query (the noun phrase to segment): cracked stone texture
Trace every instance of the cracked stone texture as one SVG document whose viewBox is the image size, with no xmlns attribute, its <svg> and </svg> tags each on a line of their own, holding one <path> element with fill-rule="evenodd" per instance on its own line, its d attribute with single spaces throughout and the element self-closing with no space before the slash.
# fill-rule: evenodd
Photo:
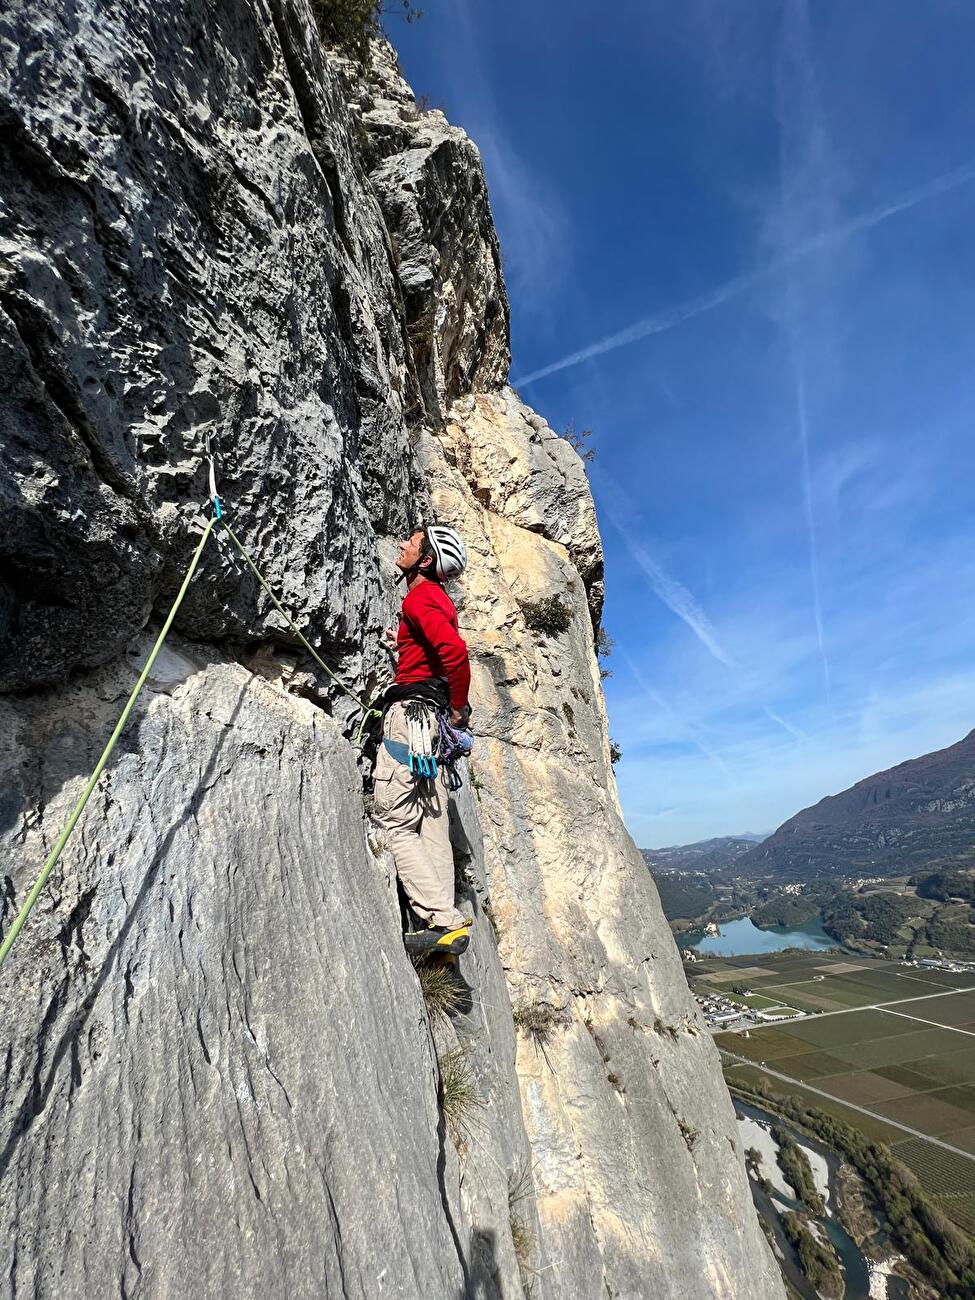
<svg viewBox="0 0 975 1300">
<path fill-rule="evenodd" d="M 144 700 L 0 979 L 0 1015 L 8 1044 L 0 1073 L 0 1224 L 6 1242 L 0 1296 L 401 1296 L 764 1300 L 782 1293 L 757 1226 L 717 1059 L 695 1013 L 653 886 L 620 820 L 593 641 L 602 599 L 602 553 L 583 466 L 566 443 L 508 389 L 508 306 L 477 148 L 438 111 L 420 111 L 385 46 L 367 78 L 322 50 L 303 0 L 123 0 L 117 5 L 9 2 L 0 14 L 0 106 L 5 183 L 0 198 L 0 672 L 0 927 L 9 924 L 108 734 L 196 541 L 206 489 L 201 453 L 212 438 L 231 519 L 287 605 L 359 691 L 384 673 L 377 635 L 396 604 L 391 542 L 430 503 L 465 532 L 472 558 L 460 616 L 475 659 L 476 779 L 456 799 L 453 817 L 460 887 L 476 919 L 472 948 L 458 968 L 470 991 L 450 1016 L 429 1021 L 398 937 L 399 914 L 387 852 L 365 829 L 348 705 L 308 667 L 231 551 L 211 543 Z M 517 601 L 554 594 L 572 607 L 572 627 L 555 640 L 528 631 Z M 437 1058 L 463 1060 L 473 1092 L 448 1125 L 437 1107 Z M 540 1041 L 514 1026 L 511 1007 L 551 1006 L 552 1031 Z"/>
<path fill-rule="evenodd" d="M 0 1294 L 12 1296 L 183 1296 L 499 1297 L 518 1275 L 508 1239 L 506 1192 L 495 1212 L 474 1198 L 475 1222 L 462 1207 L 458 1157 L 438 1117 L 435 1050 L 415 975 L 403 952 L 395 883 L 389 866 L 368 849 L 353 751 L 330 718 L 232 663 L 209 660 L 198 647 L 182 646 L 159 658 L 144 705 L 4 970 L 0 998 L 6 1043 L 0 1124 L 0 1232 L 7 1243 Z M 25 881 L 53 842 L 134 679 L 146 642 L 130 660 L 84 675 L 70 696 L 46 691 L 0 702 L 2 803 L 0 825 L 8 880 Z M 494 1160 L 528 1161 L 514 1080 L 511 1019 L 502 1009 L 504 1054 L 479 1081 L 491 1106 Z M 504 1003 L 503 977 L 494 955 L 494 997 Z M 492 952 L 483 934 L 479 977 Z"/>
<path fill-rule="evenodd" d="M 376 537 L 400 534 L 424 493 L 414 468 L 403 410 L 419 401 L 392 250 L 374 191 L 354 153 L 353 122 L 304 9 L 283 0 L 216 0 L 210 5 L 125 0 L 113 6 L 11 0 L 0 15 L 0 136 L 5 180 L 0 211 L 0 513 L 0 689 L 54 681 L 74 667 L 106 662 L 121 651 L 155 609 L 167 606 L 194 545 L 189 529 L 206 497 L 205 438 L 219 448 L 220 484 L 233 519 L 291 609 L 356 672 L 388 613 L 381 590 Z M 225 565 L 207 570 L 183 607 L 178 627 L 195 638 L 250 638 L 274 629 L 252 583 Z"/>
<path fill-rule="evenodd" d="M 473 559 L 463 585 L 461 621 L 474 660 L 472 699 L 479 741 L 474 758 L 487 884 L 501 936 L 500 950 L 514 1007 L 549 1009 L 553 1025 L 544 1044 L 520 1034 L 517 1063 L 544 1242 L 561 1297 L 645 1296 L 660 1300 L 782 1296 L 782 1282 L 753 1212 L 731 1105 L 713 1043 L 690 993 L 651 878 L 623 825 L 612 770 L 588 593 L 578 563 L 601 573 L 601 556 L 590 496 L 579 491 L 580 459 L 550 455 L 546 433 L 509 391 L 456 402 L 441 436 L 421 444 L 438 512 L 462 531 Z M 551 637 L 527 628 L 519 603 L 556 595 L 573 615 L 567 633 Z"/>
<path fill-rule="evenodd" d="M 352 73 L 345 76 L 352 108 L 364 133 L 364 154 L 393 244 L 415 362 L 429 419 L 438 424 L 451 401 L 473 390 L 498 387 L 506 381 L 510 363 L 508 303 L 501 266 L 501 256 L 479 154 L 475 144 L 437 109 L 419 110 L 412 91 L 401 76 L 391 47 L 379 46 L 368 78 Z"/>
</svg>

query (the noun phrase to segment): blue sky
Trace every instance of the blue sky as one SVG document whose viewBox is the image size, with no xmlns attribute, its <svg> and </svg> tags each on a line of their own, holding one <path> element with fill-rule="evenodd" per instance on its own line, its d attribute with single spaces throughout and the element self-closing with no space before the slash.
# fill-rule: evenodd
<svg viewBox="0 0 975 1300">
<path fill-rule="evenodd" d="M 388 24 L 410 83 L 475 138 L 484 158 L 512 302 L 515 387 L 556 428 L 593 429 L 591 474 L 607 557 L 606 627 L 617 643 L 606 685 L 612 732 L 625 754 L 617 770 L 627 823 L 639 845 L 650 847 L 775 826 L 796 811 L 874 771 L 959 739 L 975 725 L 975 527 L 971 508 L 975 460 L 975 146 L 975 8 L 962 0 L 681 0 L 628 0 L 598 8 L 589 1 L 425 0 L 422 22 Z"/>
</svg>

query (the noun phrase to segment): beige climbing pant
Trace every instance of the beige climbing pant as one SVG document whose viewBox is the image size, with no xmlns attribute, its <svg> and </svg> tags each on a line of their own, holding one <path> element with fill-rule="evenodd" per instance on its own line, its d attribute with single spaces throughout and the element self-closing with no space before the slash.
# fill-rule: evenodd
<svg viewBox="0 0 975 1300">
<path fill-rule="evenodd" d="M 434 779 L 415 777 L 406 764 L 399 763 L 382 744 L 378 751 L 374 782 L 374 814 L 376 822 L 385 830 L 398 875 L 412 907 L 420 919 L 431 925 L 457 928 L 465 919 L 454 905 L 454 864 L 449 832 L 448 795 L 443 771 Z M 386 712 L 383 725 L 383 738 L 408 744 L 408 732 L 403 702 L 396 702 Z"/>
</svg>

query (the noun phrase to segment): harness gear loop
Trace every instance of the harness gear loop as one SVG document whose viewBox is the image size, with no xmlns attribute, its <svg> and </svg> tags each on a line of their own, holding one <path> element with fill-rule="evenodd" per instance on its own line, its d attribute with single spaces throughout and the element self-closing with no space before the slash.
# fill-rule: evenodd
<svg viewBox="0 0 975 1300">
<path fill-rule="evenodd" d="M 406 766 L 413 775 L 428 779 L 436 778 L 442 770 L 448 790 L 457 791 L 463 783 L 456 764 L 460 758 L 469 756 L 473 747 L 473 737 L 468 729 L 455 727 L 449 722 L 447 711 L 421 699 L 411 699 L 404 703 L 404 713 L 407 726 L 408 742 L 398 742 L 386 738 L 383 743 L 386 749 L 396 761 Z"/>
<path fill-rule="evenodd" d="M 127 723 L 137 699 L 148 678 L 198 566 L 206 543 L 216 522 L 215 516 L 208 520 L 182 584 L 153 648 L 125 705 L 121 715 L 85 787 L 35 882 L 0 945 L 0 967 L 4 961 L 42 891 L 52 869 L 57 862 Z"/>
<path fill-rule="evenodd" d="M 431 721 L 434 715 L 430 706 L 420 700 L 411 700 L 404 705 L 404 711 L 408 733 L 408 766 L 411 772 L 417 773 L 422 777 L 432 779 L 437 776 L 438 768 L 434 748 Z"/>
</svg>

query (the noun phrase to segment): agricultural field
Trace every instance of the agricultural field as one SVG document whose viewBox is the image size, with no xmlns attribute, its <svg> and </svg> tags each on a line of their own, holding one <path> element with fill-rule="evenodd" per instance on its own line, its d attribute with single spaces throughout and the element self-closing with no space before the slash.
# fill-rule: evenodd
<svg viewBox="0 0 975 1300">
<path fill-rule="evenodd" d="M 810 1013 L 799 1020 L 714 1035 L 725 1062 L 727 1080 L 763 1078 L 777 1092 L 795 1095 L 889 1145 L 961 1227 L 975 1229 L 975 973 L 931 972 L 890 963 L 837 959 L 835 954 L 714 961 L 695 963 L 687 971 L 695 990 L 720 991 L 735 982 L 757 996 L 784 999 Z M 897 1003 L 881 1010 L 876 1003 Z"/>
<path fill-rule="evenodd" d="M 805 1012 L 833 1011 L 926 995 L 939 989 L 975 987 L 975 973 L 927 970 L 866 958 L 851 958 L 836 954 L 785 953 L 760 957 L 706 959 L 687 964 L 686 972 L 694 993 L 728 993 L 733 984 L 746 986 L 753 994 L 775 999 Z"/>
</svg>

